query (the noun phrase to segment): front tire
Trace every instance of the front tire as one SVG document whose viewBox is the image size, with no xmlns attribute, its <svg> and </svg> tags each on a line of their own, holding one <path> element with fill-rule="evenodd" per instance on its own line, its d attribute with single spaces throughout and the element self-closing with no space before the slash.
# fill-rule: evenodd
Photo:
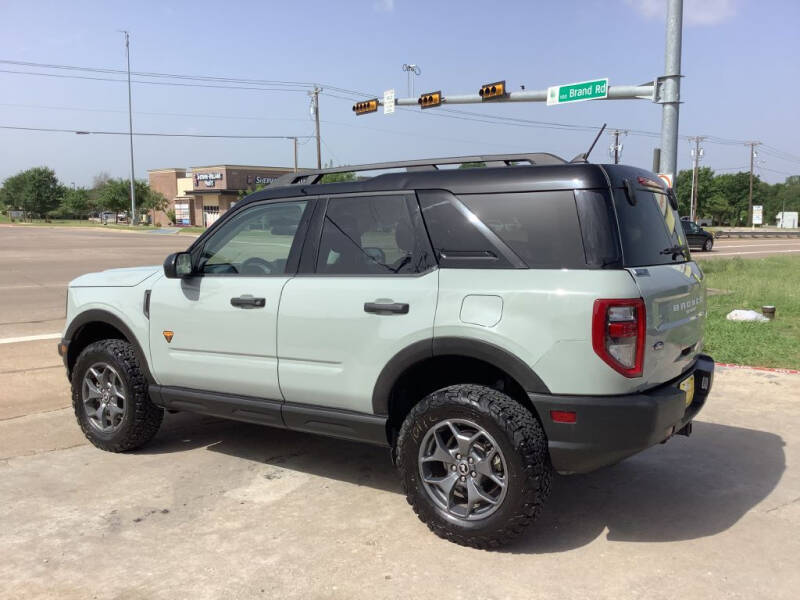
<svg viewBox="0 0 800 600">
<path fill-rule="evenodd" d="M 455 385 L 432 393 L 414 406 L 402 425 L 397 444 L 398 466 L 407 500 L 421 520 L 437 535 L 459 544 L 479 548 L 497 548 L 514 540 L 537 518 L 549 493 L 552 474 L 545 434 L 535 416 L 518 402 L 497 390 L 477 385 Z"/>
<path fill-rule="evenodd" d="M 110 452 L 120 452 L 139 448 L 151 440 L 157 432 L 163 418 L 163 409 L 153 404 L 148 395 L 146 379 L 131 344 L 124 340 L 110 339 L 92 343 L 83 350 L 76 361 L 72 375 L 72 394 L 73 408 L 78 422 L 87 439 L 97 447 Z"/>
<path fill-rule="evenodd" d="M 713 244 L 713 240 L 709 238 L 704 243 L 702 248 L 704 252 L 709 252 L 712 250 Z"/>
</svg>

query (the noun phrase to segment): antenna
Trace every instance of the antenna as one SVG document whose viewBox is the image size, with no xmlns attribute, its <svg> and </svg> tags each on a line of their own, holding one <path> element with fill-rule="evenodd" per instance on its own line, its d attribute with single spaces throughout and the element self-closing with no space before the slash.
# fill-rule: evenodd
<svg viewBox="0 0 800 600">
<path fill-rule="evenodd" d="M 578 155 L 573 158 L 569 163 L 588 163 L 588 158 L 601 136 L 606 128 L 607 124 L 604 123 L 588 150 L 584 153 Z"/>
</svg>

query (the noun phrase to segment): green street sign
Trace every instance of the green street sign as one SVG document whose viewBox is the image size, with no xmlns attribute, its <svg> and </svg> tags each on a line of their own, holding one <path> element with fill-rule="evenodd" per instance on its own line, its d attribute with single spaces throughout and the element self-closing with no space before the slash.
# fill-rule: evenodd
<svg viewBox="0 0 800 600">
<path fill-rule="evenodd" d="M 547 106 L 597 99 L 603 99 L 608 97 L 608 78 L 548 87 L 547 94 Z"/>
</svg>

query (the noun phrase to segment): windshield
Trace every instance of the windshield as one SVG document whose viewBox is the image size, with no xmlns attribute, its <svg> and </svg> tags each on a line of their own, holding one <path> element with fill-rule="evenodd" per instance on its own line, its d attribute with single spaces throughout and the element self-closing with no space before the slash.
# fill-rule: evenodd
<svg viewBox="0 0 800 600">
<path fill-rule="evenodd" d="M 635 205 L 630 202 L 624 189 L 615 189 L 614 199 L 619 226 L 625 266 L 630 267 L 686 262 L 691 258 L 683 229 L 680 225 L 678 212 L 672 208 L 666 194 L 639 187 L 634 183 L 635 197 Z"/>
</svg>

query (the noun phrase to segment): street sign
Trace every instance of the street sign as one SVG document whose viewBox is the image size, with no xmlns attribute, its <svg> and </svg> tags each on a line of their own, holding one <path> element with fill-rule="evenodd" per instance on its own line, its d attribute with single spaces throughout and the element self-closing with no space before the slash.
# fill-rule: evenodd
<svg viewBox="0 0 800 600">
<path fill-rule="evenodd" d="M 674 175 L 671 173 L 658 173 L 657 175 L 665 184 L 669 188 L 673 188 L 673 181 Z"/>
<path fill-rule="evenodd" d="M 752 218 L 753 225 L 761 225 L 763 222 L 763 205 L 752 205 L 753 216 L 752 214 L 753 220 Z"/>
<path fill-rule="evenodd" d="M 549 106 L 596 99 L 603 99 L 608 97 L 608 78 L 594 80 L 548 87 L 547 94 L 547 105 Z"/>
<path fill-rule="evenodd" d="M 395 111 L 395 89 L 391 89 L 384 92 L 383 99 L 384 114 L 393 114 Z"/>
</svg>

